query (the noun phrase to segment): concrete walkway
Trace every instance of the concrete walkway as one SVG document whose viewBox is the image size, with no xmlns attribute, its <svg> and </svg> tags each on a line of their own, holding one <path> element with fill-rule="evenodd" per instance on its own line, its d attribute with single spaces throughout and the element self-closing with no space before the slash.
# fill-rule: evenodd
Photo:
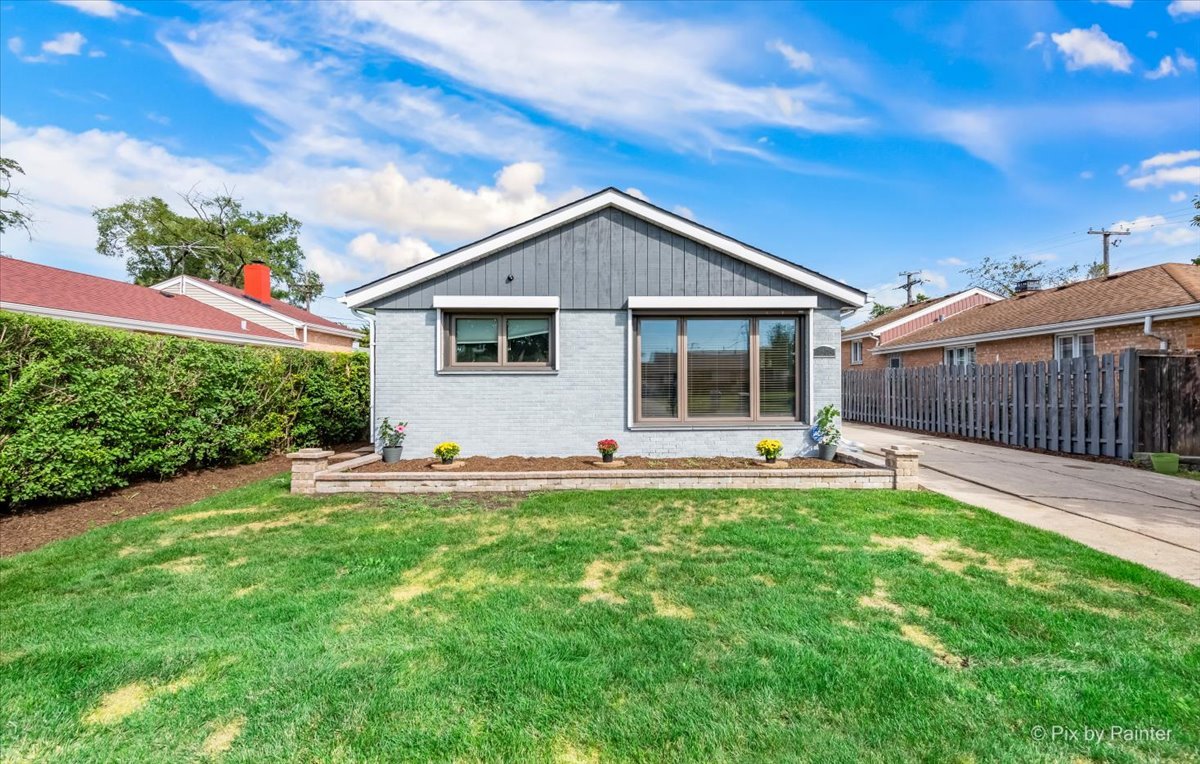
<svg viewBox="0 0 1200 764">
<path fill-rule="evenodd" d="M 844 440 L 860 443 L 866 452 L 878 454 L 880 448 L 894 443 L 922 450 L 920 478 L 921 486 L 1027 524 L 1055 532 L 1104 552 L 1130 560 L 1200 586 L 1200 482 L 1126 467 L 857 424 L 843 425 Z"/>
</svg>

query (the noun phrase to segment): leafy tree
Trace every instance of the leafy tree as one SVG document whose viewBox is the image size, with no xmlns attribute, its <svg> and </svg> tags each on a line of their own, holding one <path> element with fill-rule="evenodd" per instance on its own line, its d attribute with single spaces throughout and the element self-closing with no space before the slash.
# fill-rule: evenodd
<svg viewBox="0 0 1200 764">
<path fill-rule="evenodd" d="M 987 256 L 976 266 L 961 271 L 970 277 L 972 286 L 983 288 L 1004 296 L 1011 296 L 1016 293 L 1016 287 L 1019 282 L 1031 279 L 1039 280 L 1043 288 L 1063 285 L 1079 279 L 1079 265 L 1051 268 L 1046 263 L 1028 259 L 1018 255 L 1012 255 L 1006 259 L 994 259 Z"/>
<path fill-rule="evenodd" d="M 303 304 L 320 295 L 324 289 L 318 275 L 304 269 L 304 254 L 297 238 L 301 223 L 285 213 L 268 214 L 243 209 L 241 201 L 227 194 L 209 196 L 193 191 L 181 196 L 192 214 L 179 214 L 159 197 L 128 200 L 116 206 L 94 209 L 98 230 L 97 250 L 103 255 L 124 259 L 128 273 L 140 284 L 152 284 L 182 274 L 205 278 L 240 288 L 244 266 L 255 261 L 265 262 L 272 270 L 274 296 Z"/>
<path fill-rule="evenodd" d="M 31 216 L 21 208 L 28 206 L 20 192 L 11 190 L 11 179 L 14 173 L 23 175 L 24 171 L 18 162 L 10 158 L 0 157 L 0 235 L 10 230 L 21 229 L 30 235 Z"/>
<path fill-rule="evenodd" d="M 873 319 L 878 318 L 891 312 L 895 307 L 885 305 L 877 302 L 872 305 L 870 316 Z"/>
</svg>

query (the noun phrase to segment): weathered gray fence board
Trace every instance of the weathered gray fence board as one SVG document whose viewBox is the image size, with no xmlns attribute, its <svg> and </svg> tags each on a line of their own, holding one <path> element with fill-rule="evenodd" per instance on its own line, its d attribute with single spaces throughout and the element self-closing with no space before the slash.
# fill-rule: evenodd
<svg viewBox="0 0 1200 764">
<path fill-rule="evenodd" d="M 1139 364 L 1136 353 L 1058 361 L 968 366 L 945 366 L 872 370 L 846 370 L 843 377 L 843 417 L 848 420 L 982 439 L 1002 443 L 1059 452 L 1132 458 L 1135 436 L 1134 377 Z"/>
</svg>

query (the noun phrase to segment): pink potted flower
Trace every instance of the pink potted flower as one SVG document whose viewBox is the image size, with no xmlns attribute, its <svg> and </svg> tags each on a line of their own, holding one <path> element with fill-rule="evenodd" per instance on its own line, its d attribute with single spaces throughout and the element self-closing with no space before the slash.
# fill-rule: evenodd
<svg viewBox="0 0 1200 764">
<path fill-rule="evenodd" d="M 403 441 L 406 436 L 407 422 L 392 424 L 386 416 L 381 422 L 378 432 L 379 439 L 382 443 L 382 455 L 384 463 L 394 463 L 400 461 L 402 457 L 402 447 Z"/>
<path fill-rule="evenodd" d="M 616 440 L 612 439 L 604 439 L 597 442 L 597 450 L 601 455 L 603 463 L 611 463 L 619 446 Z"/>
</svg>

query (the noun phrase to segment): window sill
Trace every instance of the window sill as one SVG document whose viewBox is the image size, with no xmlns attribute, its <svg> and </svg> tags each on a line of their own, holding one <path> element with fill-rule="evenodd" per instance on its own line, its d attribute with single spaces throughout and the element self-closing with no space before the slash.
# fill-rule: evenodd
<svg viewBox="0 0 1200 764">
<path fill-rule="evenodd" d="M 631 431 L 709 431 L 713 430 L 734 431 L 761 430 L 807 430 L 811 428 L 810 424 L 789 421 L 785 422 L 757 421 L 759 422 L 742 422 L 730 424 L 665 423 L 661 424 L 644 423 L 636 423 L 626 428 Z"/>
<path fill-rule="evenodd" d="M 466 369 L 440 369 L 435 373 L 439 376 L 554 376 L 559 374 L 559 369 L 493 369 L 470 370 Z"/>
</svg>

